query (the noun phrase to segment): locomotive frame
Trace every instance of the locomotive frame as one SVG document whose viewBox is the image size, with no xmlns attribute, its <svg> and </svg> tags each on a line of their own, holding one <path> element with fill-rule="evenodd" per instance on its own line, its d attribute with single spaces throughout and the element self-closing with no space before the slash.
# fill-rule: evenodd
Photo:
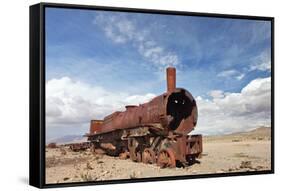
<svg viewBox="0 0 281 191">
<path fill-rule="evenodd" d="M 43 188 L 92 185 L 120 183 L 140 182 L 155 181 L 161 181 L 182 179 L 203 178 L 215 177 L 236 176 L 262 174 L 269 174 L 274 173 L 274 17 L 263 17 L 243 15 L 216 14 L 210 13 L 201 13 L 177 11 L 140 9 L 115 7 L 94 6 L 82 5 L 61 4 L 51 3 L 39 3 L 30 7 L 30 101 L 30 131 L 29 148 L 29 184 L 36 187 Z M 140 13 L 148 13 L 170 15 L 195 16 L 204 17 L 222 18 L 259 20 L 271 22 L 271 75 L 271 125 L 271 170 L 234 173 L 226 173 L 204 174 L 197 175 L 175 176 L 159 177 L 136 179 L 96 181 L 86 182 L 61 183 L 57 184 L 46 184 L 45 179 L 45 153 L 46 127 L 45 110 L 46 106 L 45 99 L 45 45 L 46 41 L 45 36 L 45 9 L 47 7 L 76 9 L 112 11 Z M 195 139 L 200 140 L 200 136 L 194 137 L 185 137 L 189 140 Z M 87 135 L 90 140 L 94 141 L 94 137 L 91 133 Z M 97 123 L 102 121 L 95 120 L 91 123 Z M 151 158 L 148 157 L 147 162 L 151 163 Z M 134 160 L 138 160 L 137 155 Z M 143 128 L 147 130 L 147 126 Z M 189 143 L 185 139 L 184 142 Z M 149 150 L 146 151 L 150 154 Z"/>
<path fill-rule="evenodd" d="M 196 101 L 188 91 L 182 88 L 176 88 L 176 69 L 172 67 L 168 67 L 166 71 L 167 87 L 167 92 L 154 98 L 148 102 L 138 105 L 140 106 L 132 105 L 125 106 L 126 111 L 117 111 L 107 116 L 102 120 L 92 120 L 89 133 L 85 135 L 92 144 L 92 150 L 99 153 L 103 152 L 113 156 L 120 156 L 123 160 L 128 156 L 132 161 L 155 164 L 156 163 L 162 168 L 168 167 L 185 166 L 189 165 L 195 162 L 196 158 L 200 158 L 202 153 L 202 135 L 188 135 L 196 126 L 198 117 Z"/>
</svg>

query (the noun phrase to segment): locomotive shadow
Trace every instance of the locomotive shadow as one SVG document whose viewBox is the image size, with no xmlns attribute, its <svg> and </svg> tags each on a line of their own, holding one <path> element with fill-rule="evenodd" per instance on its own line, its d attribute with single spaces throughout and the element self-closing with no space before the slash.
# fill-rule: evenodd
<svg viewBox="0 0 281 191">
<path fill-rule="evenodd" d="M 200 161 L 196 159 L 192 159 L 194 160 L 190 160 L 185 163 L 179 162 L 181 161 L 176 161 L 176 167 L 179 168 L 191 167 L 192 166 L 195 164 L 201 164 L 201 161 Z"/>
</svg>

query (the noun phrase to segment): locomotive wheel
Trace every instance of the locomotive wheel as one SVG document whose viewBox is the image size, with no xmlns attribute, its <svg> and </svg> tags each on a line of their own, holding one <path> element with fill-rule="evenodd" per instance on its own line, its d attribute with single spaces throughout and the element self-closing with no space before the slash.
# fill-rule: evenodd
<svg viewBox="0 0 281 191">
<path fill-rule="evenodd" d="M 136 156 L 137 160 L 137 162 L 141 162 L 142 161 L 142 157 L 140 152 L 137 152 Z"/>
<path fill-rule="evenodd" d="M 135 162 L 141 162 L 142 160 L 141 153 L 140 152 L 136 152 L 132 151 L 128 154 L 130 155 L 130 159 Z"/>
<path fill-rule="evenodd" d="M 131 150 L 129 152 L 130 159 L 133 161 L 136 161 L 136 155 L 135 151 Z"/>
<path fill-rule="evenodd" d="M 152 164 L 156 162 L 155 153 L 152 149 L 148 148 L 144 149 L 144 150 L 142 154 L 142 162 L 146 164 Z"/>
<path fill-rule="evenodd" d="M 159 166 L 162 168 L 166 168 L 167 167 L 171 168 L 176 167 L 176 161 L 174 153 L 171 149 L 164 149 L 160 151 L 158 155 L 157 164 Z"/>
<path fill-rule="evenodd" d="M 125 152 L 122 152 L 119 154 L 119 158 L 123 160 L 127 159 L 129 155 L 129 154 L 126 150 Z"/>
<path fill-rule="evenodd" d="M 142 156 L 139 146 L 141 144 L 141 140 L 139 139 L 134 138 L 130 138 L 128 141 L 128 146 L 130 159 L 135 162 L 141 162 L 142 160 Z"/>
</svg>

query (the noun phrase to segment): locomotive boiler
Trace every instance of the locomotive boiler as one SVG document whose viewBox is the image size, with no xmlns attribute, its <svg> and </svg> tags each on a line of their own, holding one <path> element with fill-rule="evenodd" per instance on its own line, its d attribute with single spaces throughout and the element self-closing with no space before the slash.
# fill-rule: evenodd
<svg viewBox="0 0 281 191">
<path fill-rule="evenodd" d="M 148 102 L 138 105 L 127 105 L 125 111 L 117 111 L 107 116 L 102 120 L 92 120 L 90 126 L 90 132 L 86 135 L 92 144 L 92 149 L 96 152 L 101 152 L 106 154 L 123 158 L 128 157 L 135 162 L 156 163 L 161 167 L 175 167 L 179 165 L 184 166 L 194 162 L 196 158 L 200 157 L 202 152 L 202 135 L 188 135 L 196 126 L 198 115 L 196 102 L 190 92 L 182 88 L 176 88 L 176 69 L 172 67 L 166 68 L 167 86 L 167 92 L 154 98 Z"/>
</svg>

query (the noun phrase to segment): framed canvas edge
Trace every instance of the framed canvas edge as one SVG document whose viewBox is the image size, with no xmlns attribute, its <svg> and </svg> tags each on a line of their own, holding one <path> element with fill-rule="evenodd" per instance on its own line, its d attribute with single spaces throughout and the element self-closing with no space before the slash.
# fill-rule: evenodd
<svg viewBox="0 0 281 191">
<path fill-rule="evenodd" d="M 29 7 L 29 27 L 30 29 L 29 34 L 30 38 L 29 45 L 30 52 L 29 59 L 30 68 L 29 69 L 29 103 L 29 166 L 29 184 L 36 187 L 43 188 L 43 180 L 42 175 L 43 163 L 42 165 L 43 158 L 42 154 L 43 152 L 43 148 L 42 146 L 43 142 L 42 131 L 43 133 L 42 122 L 42 104 L 43 100 L 42 95 L 42 89 L 43 85 L 42 76 L 42 45 L 43 47 L 42 38 L 42 4 L 37 4 Z"/>
<path fill-rule="evenodd" d="M 87 5 L 71 4 L 57 3 L 53 3 L 43 2 L 45 3 L 40 3 L 42 6 L 47 7 L 60 8 L 81 9 L 86 9 L 91 10 L 95 9 L 96 10 L 108 11 L 125 12 L 146 13 L 170 15 L 181 15 L 188 16 L 209 17 L 221 18 L 240 19 L 261 20 L 273 21 L 274 17 L 264 16 L 243 15 L 231 14 L 212 13 L 204 12 L 196 12 L 186 11 L 170 10 L 150 9 L 142 8 L 122 7 L 101 6 L 95 5 Z"/>
<path fill-rule="evenodd" d="M 192 12 L 168 10 L 147 9 L 120 7 L 99 6 L 91 5 L 81 5 L 57 3 L 49 3 L 41 3 L 30 6 L 30 14 L 32 9 L 39 9 L 39 18 L 32 20 L 31 15 L 30 15 L 30 95 L 30 116 L 29 159 L 29 184 L 39 188 L 46 188 L 65 187 L 76 186 L 99 185 L 109 184 L 132 183 L 158 181 L 163 181 L 185 179 L 208 178 L 228 177 L 237 176 L 254 175 L 269 174 L 273 174 L 275 169 L 274 160 L 275 155 L 274 154 L 275 149 L 274 144 L 274 111 L 275 113 L 274 104 L 274 17 L 225 14 Z M 127 12 L 161 14 L 207 17 L 256 20 L 267 21 L 271 21 L 271 170 L 260 171 L 225 173 L 206 174 L 194 175 L 172 176 L 135 179 L 124 179 L 100 181 L 63 183 L 53 184 L 46 184 L 45 177 L 45 8 L 49 7 L 58 8 L 83 9 L 108 11 Z M 39 61 L 39 69 L 37 68 L 40 76 L 36 75 L 32 69 Z M 32 29 L 39 35 L 39 42 L 33 42 L 38 40 L 31 35 Z M 39 158 L 38 164 L 31 159 L 35 154 L 37 159 Z M 39 177 L 34 182 L 33 176 L 39 172 Z M 33 115 L 36 109 L 39 113 L 39 118 Z M 39 46 L 39 50 L 34 50 L 34 43 Z M 34 21 L 39 22 L 39 26 L 34 26 Z M 32 143 L 37 143 L 39 147 L 35 147 Z M 39 131 L 38 126 L 34 125 L 35 123 L 39 124 Z M 36 95 L 39 95 L 38 100 L 36 99 Z"/>
</svg>

